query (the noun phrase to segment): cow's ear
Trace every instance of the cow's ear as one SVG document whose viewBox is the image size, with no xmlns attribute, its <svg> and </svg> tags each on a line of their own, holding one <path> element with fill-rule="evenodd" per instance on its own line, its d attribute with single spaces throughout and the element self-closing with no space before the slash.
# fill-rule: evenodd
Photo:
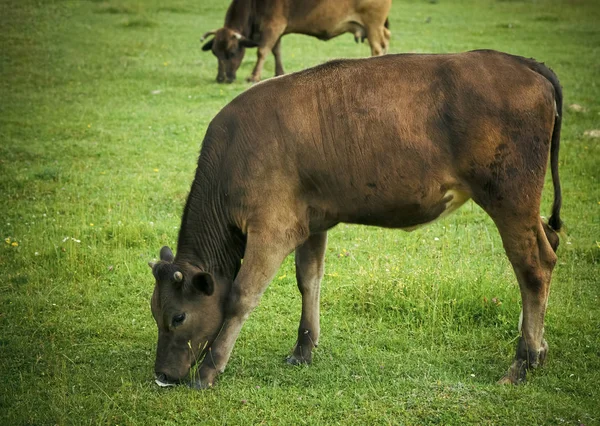
<svg viewBox="0 0 600 426">
<path fill-rule="evenodd" d="M 258 43 L 250 39 L 244 37 L 239 41 L 239 45 L 243 47 L 249 48 L 258 47 L 259 45 Z"/>
<path fill-rule="evenodd" d="M 211 274 L 203 272 L 198 272 L 200 273 L 195 274 L 192 280 L 192 284 L 196 290 L 209 296 L 213 294 L 214 290 L 214 280 Z"/>
<path fill-rule="evenodd" d="M 168 262 L 173 262 L 174 258 L 174 256 L 172 250 L 167 246 L 163 246 L 160 251 L 160 260 Z"/>
<path fill-rule="evenodd" d="M 208 51 L 212 49 L 213 44 L 214 40 L 214 38 L 210 40 L 202 46 L 202 50 L 204 51 Z"/>
</svg>

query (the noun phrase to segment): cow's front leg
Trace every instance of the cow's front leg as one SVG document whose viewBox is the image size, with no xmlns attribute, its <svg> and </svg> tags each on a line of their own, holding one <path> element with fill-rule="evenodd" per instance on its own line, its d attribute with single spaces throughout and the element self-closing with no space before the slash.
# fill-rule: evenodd
<svg viewBox="0 0 600 426">
<path fill-rule="evenodd" d="M 248 82 L 260 82 L 261 76 L 265 61 L 271 51 L 271 46 L 262 46 L 258 47 L 257 54 L 257 62 L 251 74 L 247 79 Z"/>
<path fill-rule="evenodd" d="M 257 50 L 257 62 L 251 75 L 246 80 L 250 82 L 256 82 L 260 81 L 265 61 L 268 56 L 278 44 L 280 37 L 283 33 L 284 27 L 275 27 L 264 32 L 263 31 L 261 43 Z M 279 55 L 279 52 L 272 52 L 276 55 Z"/>
<path fill-rule="evenodd" d="M 246 319 L 257 305 L 264 291 L 276 273 L 282 261 L 293 249 L 298 242 L 292 241 L 287 241 L 290 246 L 279 243 L 273 238 L 267 238 L 268 233 L 249 234 L 243 263 L 232 287 L 226 305 L 225 320 L 221 330 L 207 352 L 199 369 L 199 376 L 194 383 L 194 387 L 199 388 L 212 387 L 218 375 L 223 372 L 229 359 L 236 340 Z"/>
<path fill-rule="evenodd" d="M 216 79 L 217 82 L 219 83 L 223 83 L 225 80 L 226 79 L 225 68 L 222 60 L 218 60 L 218 73 Z"/>
<path fill-rule="evenodd" d="M 287 362 L 294 365 L 312 363 L 312 350 L 317 346 L 320 332 L 320 286 L 324 271 L 324 258 L 327 241 L 327 232 L 317 234 L 311 235 L 305 243 L 296 249 L 295 255 L 296 275 L 298 287 L 302 296 L 302 311 L 297 340 L 295 347 L 291 355 L 287 358 Z"/>
<path fill-rule="evenodd" d="M 281 38 L 279 38 L 274 46 L 272 51 L 275 59 L 275 76 L 279 76 L 285 74 L 283 67 L 281 55 Z"/>
</svg>

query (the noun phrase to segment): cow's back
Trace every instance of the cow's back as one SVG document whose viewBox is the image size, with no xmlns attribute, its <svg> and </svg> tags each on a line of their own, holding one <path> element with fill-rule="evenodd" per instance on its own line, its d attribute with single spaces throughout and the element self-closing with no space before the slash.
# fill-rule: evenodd
<svg viewBox="0 0 600 426">
<path fill-rule="evenodd" d="M 227 145 L 221 170 L 231 192 L 241 199 L 245 210 L 259 209 L 273 201 L 298 203 L 321 217 L 324 223 L 350 222 L 408 228 L 433 220 L 448 207 L 448 198 L 486 197 L 474 183 L 499 177 L 492 167 L 504 158 L 516 158 L 510 165 L 514 173 L 525 166 L 546 169 L 547 141 L 529 146 L 553 127 L 553 88 L 544 78 L 530 69 L 525 59 L 494 52 L 483 51 L 451 55 L 392 55 L 368 59 L 333 61 L 314 68 L 263 82 L 248 90 L 225 107 L 212 124 L 226 133 L 223 146 Z"/>
</svg>

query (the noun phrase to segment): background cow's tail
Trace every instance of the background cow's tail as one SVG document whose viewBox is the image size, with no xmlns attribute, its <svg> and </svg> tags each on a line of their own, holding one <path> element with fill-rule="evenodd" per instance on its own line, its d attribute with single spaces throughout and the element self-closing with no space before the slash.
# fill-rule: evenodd
<svg viewBox="0 0 600 426">
<path fill-rule="evenodd" d="M 546 78 L 552 85 L 554 89 L 556 108 L 555 121 L 551 140 L 550 155 L 550 163 L 552 178 L 554 189 L 554 199 L 551 216 L 548 221 L 548 225 L 557 232 L 562 228 L 562 221 L 560 218 L 560 212 L 562 204 L 562 198 L 558 167 L 558 160 L 560 144 L 560 138 L 562 119 L 562 108 L 563 100 L 562 89 L 558 79 L 554 72 L 543 64 L 530 59 L 526 60 L 529 68 Z"/>
</svg>

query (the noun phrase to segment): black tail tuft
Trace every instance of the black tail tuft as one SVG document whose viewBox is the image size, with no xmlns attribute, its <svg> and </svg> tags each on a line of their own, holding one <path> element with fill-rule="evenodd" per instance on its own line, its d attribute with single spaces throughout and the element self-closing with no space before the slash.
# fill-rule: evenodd
<svg viewBox="0 0 600 426">
<path fill-rule="evenodd" d="M 548 223 L 555 231 L 560 231 L 562 224 L 560 217 L 560 212 L 562 204 L 562 196 L 558 170 L 560 141 L 562 118 L 562 89 L 555 74 L 547 68 L 542 67 L 549 72 L 548 75 L 542 74 L 553 84 L 555 91 L 556 113 L 554 127 L 551 141 L 550 156 L 550 162 L 552 178 L 554 189 L 554 200 L 552 208 L 552 213 Z"/>
</svg>

